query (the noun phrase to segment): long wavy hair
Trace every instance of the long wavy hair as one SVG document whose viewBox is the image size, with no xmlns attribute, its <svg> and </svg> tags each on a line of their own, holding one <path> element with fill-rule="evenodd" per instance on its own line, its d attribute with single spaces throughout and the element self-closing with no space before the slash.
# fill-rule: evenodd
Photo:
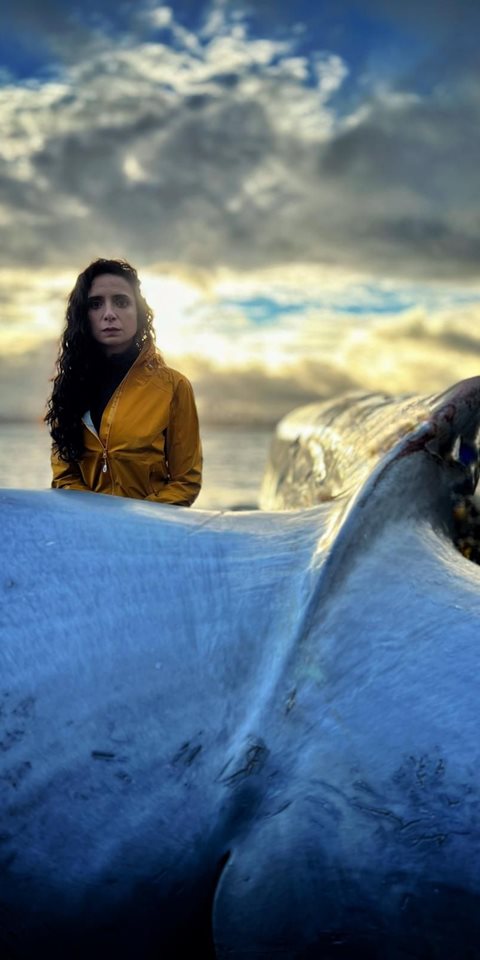
<svg viewBox="0 0 480 960">
<path fill-rule="evenodd" d="M 134 294 L 137 310 L 138 323 L 135 341 L 139 350 L 143 345 L 154 343 L 153 312 L 141 292 L 137 271 L 125 260 L 96 259 L 80 274 L 68 299 L 65 328 L 61 338 L 52 392 L 47 404 L 47 412 L 44 419 L 48 426 L 60 459 L 67 462 L 80 459 L 84 451 L 82 417 L 91 404 L 90 390 L 103 355 L 91 333 L 88 317 L 88 295 L 94 279 L 99 275 L 112 274 L 123 277 L 129 284 Z"/>
</svg>

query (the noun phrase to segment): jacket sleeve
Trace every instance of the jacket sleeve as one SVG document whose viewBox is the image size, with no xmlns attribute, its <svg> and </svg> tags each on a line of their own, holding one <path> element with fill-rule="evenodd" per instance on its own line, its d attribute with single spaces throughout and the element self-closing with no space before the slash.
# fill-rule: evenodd
<svg viewBox="0 0 480 960">
<path fill-rule="evenodd" d="M 166 434 L 166 457 L 169 475 L 169 480 L 160 492 L 145 497 L 149 501 L 186 506 L 191 506 L 201 490 L 202 470 L 202 452 L 197 411 L 192 387 L 188 380 L 183 377 L 178 383 L 172 399 L 169 421 Z"/>
<path fill-rule="evenodd" d="M 59 458 L 58 453 L 55 446 L 53 446 L 51 456 L 52 474 L 53 474 L 51 486 L 57 489 L 70 489 L 91 492 L 89 487 L 84 482 L 78 465 L 75 461 L 71 462 L 66 462 Z"/>
</svg>

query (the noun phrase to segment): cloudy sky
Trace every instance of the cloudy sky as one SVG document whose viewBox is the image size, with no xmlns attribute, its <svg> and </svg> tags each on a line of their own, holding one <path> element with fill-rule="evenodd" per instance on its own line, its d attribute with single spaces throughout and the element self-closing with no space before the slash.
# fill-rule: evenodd
<svg viewBox="0 0 480 960">
<path fill-rule="evenodd" d="M 136 266 L 156 316 L 157 339 L 168 361 L 191 375 L 204 418 L 272 422 L 294 406 L 347 389 L 432 392 L 480 371 L 480 213 L 479 196 L 480 118 L 480 4 L 475 0 L 213 0 L 180 0 L 164 6 L 152 0 L 122 3 L 117 0 L 16 0 L 0 13 L 0 221 L 2 238 L 0 268 L 0 416 L 42 414 L 68 294 L 78 273 L 96 256 L 124 256 Z"/>
</svg>

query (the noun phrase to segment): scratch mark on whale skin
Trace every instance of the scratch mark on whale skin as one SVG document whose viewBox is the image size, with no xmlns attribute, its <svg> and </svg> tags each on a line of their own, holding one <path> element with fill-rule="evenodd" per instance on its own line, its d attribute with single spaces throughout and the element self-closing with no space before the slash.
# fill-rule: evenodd
<svg viewBox="0 0 480 960">
<path fill-rule="evenodd" d="M 225 775 L 228 769 L 235 764 L 235 760 L 229 760 L 223 768 L 217 778 L 217 782 L 224 783 L 231 786 L 235 785 L 240 781 L 259 773 L 263 768 L 269 754 L 269 750 L 263 741 L 259 740 L 250 744 L 243 757 L 238 761 L 239 765 L 234 771 Z"/>
<path fill-rule="evenodd" d="M 175 764 L 183 763 L 186 767 L 190 766 L 199 755 L 203 749 L 202 744 L 193 744 L 189 741 L 185 741 L 172 759 L 172 764 L 177 765 Z"/>
</svg>

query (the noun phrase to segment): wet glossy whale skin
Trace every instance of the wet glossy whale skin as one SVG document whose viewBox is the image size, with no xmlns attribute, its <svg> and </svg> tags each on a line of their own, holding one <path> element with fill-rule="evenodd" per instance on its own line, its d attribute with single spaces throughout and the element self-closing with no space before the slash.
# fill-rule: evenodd
<svg viewBox="0 0 480 960">
<path fill-rule="evenodd" d="M 480 380 L 464 382 L 429 404 L 423 419 L 343 498 L 293 512 L 221 514 L 121 502 L 113 498 L 65 492 L 3 491 L 0 495 L 2 546 L 0 677 L 0 957 L 174 957 L 178 955 L 254 958 L 476 958 L 480 941 L 479 677 L 480 570 L 458 553 L 451 540 L 451 494 L 472 490 L 476 480 L 480 400 Z"/>
</svg>

